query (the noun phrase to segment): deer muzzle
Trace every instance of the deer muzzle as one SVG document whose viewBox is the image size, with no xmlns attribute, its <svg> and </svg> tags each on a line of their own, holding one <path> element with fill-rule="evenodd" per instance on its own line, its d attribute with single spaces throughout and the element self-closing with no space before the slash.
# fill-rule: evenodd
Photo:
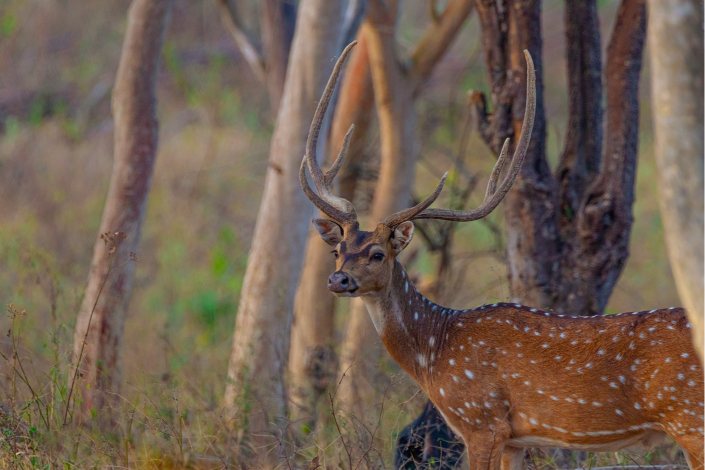
<svg viewBox="0 0 705 470">
<path fill-rule="evenodd" d="M 352 294 L 359 288 L 353 277 L 342 271 L 336 271 L 329 276 L 328 281 L 328 289 L 335 294 Z"/>
</svg>

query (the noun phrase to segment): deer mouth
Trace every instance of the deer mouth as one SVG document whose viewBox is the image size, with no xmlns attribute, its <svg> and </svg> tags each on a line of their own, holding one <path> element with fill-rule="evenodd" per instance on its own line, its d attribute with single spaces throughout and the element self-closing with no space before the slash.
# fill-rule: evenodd
<svg viewBox="0 0 705 470">
<path fill-rule="evenodd" d="M 337 291 L 331 290 L 336 296 L 343 297 L 357 297 L 356 292 L 358 291 L 358 287 L 349 290 L 343 291 Z"/>
</svg>

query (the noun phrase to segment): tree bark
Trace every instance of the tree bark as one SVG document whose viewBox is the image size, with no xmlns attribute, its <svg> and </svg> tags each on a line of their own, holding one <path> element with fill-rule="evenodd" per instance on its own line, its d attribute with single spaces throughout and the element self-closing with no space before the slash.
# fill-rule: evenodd
<svg viewBox="0 0 705 470">
<path fill-rule="evenodd" d="M 527 48 L 535 59 L 537 78 L 537 116 L 530 148 L 522 172 L 505 200 L 510 290 L 514 299 L 528 304 L 580 315 L 601 314 L 627 259 L 637 153 L 638 99 L 637 95 L 645 28 L 646 11 L 643 0 L 622 1 L 608 51 L 605 78 L 608 94 L 607 123 L 604 149 L 602 145 L 601 76 L 598 21 L 595 2 L 567 2 L 566 15 L 567 52 L 570 121 L 564 150 L 555 176 L 551 174 L 545 155 L 545 122 L 542 99 L 540 1 L 516 1 L 501 9 L 495 1 L 479 1 L 477 7 L 481 22 L 485 54 L 495 111 L 490 117 L 486 113 L 484 99 L 476 100 L 481 118 L 480 131 L 488 145 L 495 151 L 506 136 L 515 136 L 519 131 L 524 107 L 522 50 Z"/>
<path fill-rule="evenodd" d="M 265 74 L 270 103 L 270 108 L 273 116 L 277 115 L 285 82 L 290 50 L 295 28 L 296 18 L 296 5 L 289 0 L 266 0 L 262 2 L 261 25 L 264 61 Z"/>
<path fill-rule="evenodd" d="M 311 216 L 313 212 L 298 183 L 298 172 L 304 150 L 306 136 L 316 104 L 333 64 L 332 59 L 340 50 L 340 25 L 344 8 L 344 1 L 316 0 L 303 0 L 299 7 L 299 15 L 291 51 L 290 62 L 272 142 L 264 190 L 256 224 L 237 315 L 225 397 L 225 403 L 240 430 L 252 439 L 256 449 L 264 449 L 279 439 L 273 434 L 280 431 L 281 419 L 286 416 L 287 400 L 283 381 L 289 349 L 290 328 L 295 290 L 303 262 L 303 252 Z"/>
<path fill-rule="evenodd" d="M 311 230 L 307 241 L 306 260 L 296 295 L 292 328 L 289 369 L 290 379 L 289 389 L 292 401 L 290 417 L 294 421 L 304 421 L 311 430 L 317 421 L 316 405 L 321 396 L 334 381 L 337 367 L 333 345 L 334 340 L 335 298 L 327 288 L 327 278 L 334 270 L 334 261 L 328 245 L 321 240 L 318 233 Z M 336 180 L 339 194 L 345 199 L 353 201 L 359 165 L 363 158 L 374 101 L 365 36 L 360 33 L 357 45 L 347 67 L 347 72 L 342 82 L 331 130 L 328 155 L 330 162 L 335 157 L 351 124 L 355 124 L 355 131 L 351 140 L 347 158 Z"/>
<path fill-rule="evenodd" d="M 628 244 L 633 220 L 632 209 L 634 198 L 638 149 L 639 103 L 638 90 L 646 28 L 646 6 L 644 0 L 624 0 L 618 9 L 616 22 L 607 50 L 605 77 L 607 97 L 605 142 L 600 169 L 590 183 L 575 221 L 576 230 L 575 239 L 564 241 L 561 271 L 556 308 L 562 311 L 591 315 L 603 313 L 613 289 L 622 271 L 629 253 Z"/>
<path fill-rule="evenodd" d="M 110 416 L 109 406 L 117 395 L 120 383 L 120 352 L 126 312 L 131 295 L 134 267 L 134 254 L 138 248 L 142 223 L 145 213 L 145 204 L 150 187 L 158 143 L 158 129 L 155 86 L 164 32 L 172 0 L 134 0 L 129 9 L 127 27 L 112 97 L 112 105 L 115 125 L 114 138 L 114 164 L 108 193 L 100 227 L 100 237 L 96 241 L 89 275 L 75 330 L 73 359 L 77 373 L 70 377 L 69 389 L 75 392 L 76 400 L 80 407 L 80 416 L 85 419 L 92 410 L 99 410 L 102 416 Z"/>
<path fill-rule="evenodd" d="M 679 294 L 693 326 L 692 330 L 695 347 L 703 360 L 703 305 L 703 151 L 703 2 L 695 0 L 649 0 L 649 42 L 652 84 L 652 112 L 656 142 L 656 159 L 658 168 L 660 204 L 668 253 Z"/>
</svg>

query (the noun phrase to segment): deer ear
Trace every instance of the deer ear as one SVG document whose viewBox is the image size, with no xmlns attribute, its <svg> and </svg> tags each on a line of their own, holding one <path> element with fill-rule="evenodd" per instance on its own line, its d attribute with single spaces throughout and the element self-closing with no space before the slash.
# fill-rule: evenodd
<svg viewBox="0 0 705 470">
<path fill-rule="evenodd" d="M 331 246 L 337 245 L 343 239 L 343 229 L 336 223 L 327 219 L 313 219 L 312 222 L 324 241 Z"/>
<path fill-rule="evenodd" d="M 397 226 L 393 231 L 392 236 L 390 241 L 395 254 L 396 255 L 400 253 L 408 244 L 411 240 L 413 236 L 414 228 L 413 222 L 409 221 L 405 221 Z"/>
</svg>

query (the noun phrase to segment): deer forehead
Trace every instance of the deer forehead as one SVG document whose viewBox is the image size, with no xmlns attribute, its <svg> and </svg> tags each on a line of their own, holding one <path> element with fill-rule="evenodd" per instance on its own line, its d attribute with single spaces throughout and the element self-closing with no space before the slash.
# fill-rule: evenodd
<svg viewBox="0 0 705 470">
<path fill-rule="evenodd" d="M 363 254 L 367 255 L 374 247 L 385 248 L 389 240 L 390 230 L 378 229 L 372 232 L 368 231 L 356 230 L 346 233 L 343 240 L 338 244 L 337 248 L 340 253 L 352 255 Z"/>
</svg>

